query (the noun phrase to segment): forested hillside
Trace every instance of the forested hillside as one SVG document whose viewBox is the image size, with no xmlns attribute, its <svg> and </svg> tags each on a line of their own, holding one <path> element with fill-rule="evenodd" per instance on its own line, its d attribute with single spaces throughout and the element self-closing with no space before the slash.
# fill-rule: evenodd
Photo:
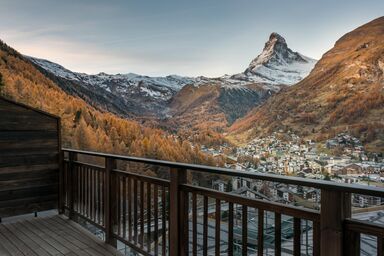
<svg viewBox="0 0 384 256">
<path fill-rule="evenodd" d="M 201 163 L 213 165 L 218 163 L 213 158 L 204 154 L 196 147 L 185 141 L 181 141 L 174 136 L 168 134 L 161 130 L 145 127 L 134 121 L 123 119 L 109 113 L 103 113 L 90 106 L 81 99 L 77 97 L 69 95 L 62 90 L 52 81 L 35 68 L 30 61 L 4 43 L 0 41 L 0 72 L 4 86 L 1 87 L 1 94 L 5 97 L 30 105 L 61 117 L 62 124 L 63 146 L 73 148 L 123 154 L 190 163 Z"/>
</svg>

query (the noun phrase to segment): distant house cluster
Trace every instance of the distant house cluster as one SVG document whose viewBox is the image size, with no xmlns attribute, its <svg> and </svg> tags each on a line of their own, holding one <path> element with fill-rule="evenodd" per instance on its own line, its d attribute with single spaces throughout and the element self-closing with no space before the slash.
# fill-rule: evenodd
<svg viewBox="0 0 384 256">
<path fill-rule="evenodd" d="M 202 147 L 204 151 L 216 156 L 224 156 L 227 160 L 226 167 L 239 170 L 286 175 L 317 179 L 326 179 L 341 183 L 349 183 L 384 186 L 384 160 L 383 155 L 366 153 L 362 144 L 358 139 L 345 133 L 340 134 L 322 144 L 303 139 L 293 133 L 280 134 L 276 132 L 270 136 L 255 139 L 248 144 L 237 149 L 236 153 L 225 155 L 227 145 L 216 149 Z M 315 189 L 264 182 L 243 178 L 233 178 L 231 182 L 220 180 L 213 181 L 212 187 L 220 191 L 227 191 L 248 197 L 262 199 L 291 204 L 313 204 L 309 207 L 317 208 L 320 198 L 319 191 Z M 355 207 L 368 207 L 383 204 L 381 198 L 358 195 L 353 195 L 353 203 Z M 339 154 L 331 154 L 335 148 Z"/>
</svg>

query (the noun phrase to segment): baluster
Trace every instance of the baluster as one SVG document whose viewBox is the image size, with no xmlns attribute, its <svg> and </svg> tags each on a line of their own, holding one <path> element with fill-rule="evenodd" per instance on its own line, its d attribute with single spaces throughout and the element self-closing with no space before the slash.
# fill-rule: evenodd
<svg viewBox="0 0 384 256">
<path fill-rule="evenodd" d="M 234 220 L 233 207 L 233 203 L 231 202 L 229 202 L 228 217 L 228 256 L 232 256 L 233 254 L 233 226 Z"/>
<path fill-rule="evenodd" d="M 193 255 L 196 256 L 197 254 L 197 200 L 196 196 L 197 197 L 196 193 L 193 193 L 192 196 L 192 205 L 193 223 L 193 247 L 192 245 Z"/>
<path fill-rule="evenodd" d="M 142 180 L 140 183 L 140 225 L 140 247 L 143 248 L 144 246 L 144 232 L 145 234 L 144 225 L 144 183 Z"/>
<path fill-rule="evenodd" d="M 297 218 L 294 218 L 293 227 L 294 225 L 294 255 L 296 256 L 300 256 L 301 254 L 301 219 Z"/>
<path fill-rule="evenodd" d="M 90 188 L 90 171 L 89 167 L 86 167 L 86 217 L 89 217 L 90 215 L 90 191 L 91 193 Z"/>
<path fill-rule="evenodd" d="M 384 254 L 384 238 L 382 237 L 377 237 L 377 256 L 383 256 Z"/>
<path fill-rule="evenodd" d="M 208 197 L 206 196 L 204 196 L 203 209 L 203 255 L 206 256 L 207 256 L 208 246 Z"/>
<path fill-rule="evenodd" d="M 147 183 L 147 251 L 150 252 L 151 250 L 151 184 L 149 183 Z"/>
<path fill-rule="evenodd" d="M 164 185 L 162 188 L 162 255 L 166 255 L 166 236 L 167 238 L 166 229 L 166 192 L 166 188 Z"/>
<path fill-rule="evenodd" d="M 59 214 L 64 214 L 65 212 L 65 190 L 67 189 L 65 186 L 65 171 L 64 152 L 65 151 L 61 150 L 61 146 L 59 146 L 59 156 L 58 154 L 59 162 L 59 199 L 58 204 Z M 59 139 L 59 143 L 60 145 L 60 141 Z"/>
<path fill-rule="evenodd" d="M 126 237 L 127 229 L 126 225 L 127 219 L 126 217 L 127 213 L 127 189 L 126 178 L 127 177 L 123 176 L 123 195 L 123 236 L 124 240 L 127 236 Z"/>
<path fill-rule="evenodd" d="M 116 189 L 117 187 L 117 235 L 121 237 L 121 197 L 121 179 L 120 175 L 116 173 L 115 176 L 117 184 Z"/>
<path fill-rule="evenodd" d="M 281 214 L 276 212 L 275 215 L 275 256 L 280 256 L 281 254 Z"/>
<path fill-rule="evenodd" d="M 138 202 L 137 204 L 138 198 L 137 199 L 138 193 L 138 182 L 136 178 L 134 178 L 134 188 L 133 201 L 134 205 L 133 210 L 133 216 L 134 234 L 134 241 L 137 245 L 138 241 Z"/>
<path fill-rule="evenodd" d="M 93 188 L 94 182 L 94 171 L 91 167 L 89 170 L 90 172 L 90 188 L 89 186 L 90 192 L 90 208 L 89 217 L 92 221 L 94 216 L 94 214 L 93 216 L 94 210 L 94 202 L 95 204 L 94 197 L 94 186 Z"/>
<path fill-rule="evenodd" d="M 82 176 L 82 213 L 85 217 L 86 215 L 86 169 L 84 166 L 81 168 Z"/>
<path fill-rule="evenodd" d="M 258 242 L 257 247 L 258 251 L 258 255 L 261 256 L 263 255 L 264 245 L 264 210 L 262 209 L 258 209 Z"/>
<path fill-rule="evenodd" d="M 97 192 L 98 190 L 97 196 L 98 200 L 97 209 L 97 221 L 100 225 L 101 223 L 101 206 L 102 202 L 101 195 L 101 184 L 102 182 L 101 177 L 101 173 L 99 169 L 97 172 Z"/>
<path fill-rule="evenodd" d="M 128 175 L 128 240 L 131 241 L 132 241 L 132 187 L 131 185 L 132 183 L 131 179 Z"/>
<path fill-rule="evenodd" d="M 344 235 L 344 239 L 345 255 L 352 256 L 359 256 L 360 254 L 360 241 L 361 237 L 360 233 L 351 231 L 346 231 Z"/>
<path fill-rule="evenodd" d="M 154 185 L 154 221 L 155 229 L 154 233 L 155 245 L 155 255 L 158 255 L 158 238 L 159 234 L 158 229 L 158 186 L 156 185 Z"/>
<path fill-rule="evenodd" d="M 243 205 L 242 210 L 242 253 L 243 255 L 247 255 L 247 243 L 248 237 L 247 239 L 248 233 L 248 211 L 247 206 Z"/>
<path fill-rule="evenodd" d="M 74 215 L 75 195 L 75 183 L 76 185 L 75 178 L 75 174 L 74 176 L 75 170 L 75 166 L 74 161 L 78 160 L 77 159 L 77 154 L 73 152 L 69 152 L 69 180 L 69 199 L 69 217 L 70 219 L 74 219 Z"/>
<path fill-rule="evenodd" d="M 321 237 L 320 230 L 320 225 L 319 221 L 313 221 L 313 255 L 316 256 L 320 256 L 320 241 Z"/>
<path fill-rule="evenodd" d="M 220 233 L 221 227 L 220 229 L 221 217 L 221 201 L 218 199 L 216 199 L 215 219 L 215 255 L 218 256 L 220 255 Z"/>
<path fill-rule="evenodd" d="M 105 185 L 104 190 L 105 202 L 104 206 L 105 220 L 104 219 L 106 232 L 105 237 L 106 242 L 116 247 L 116 241 L 113 237 L 113 227 L 114 223 L 113 218 L 113 205 L 116 203 L 112 201 L 116 198 L 115 197 L 113 192 L 112 177 L 112 172 L 116 167 L 116 163 L 115 159 L 110 158 L 106 156 L 105 171 L 106 174 L 105 179 Z"/>
</svg>

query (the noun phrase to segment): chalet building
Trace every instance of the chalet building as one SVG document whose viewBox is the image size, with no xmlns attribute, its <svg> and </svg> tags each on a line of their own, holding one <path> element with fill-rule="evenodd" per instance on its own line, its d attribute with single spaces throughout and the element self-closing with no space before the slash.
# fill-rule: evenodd
<svg viewBox="0 0 384 256">
<path fill-rule="evenodd" d="M 232 192 L 235 194 L 251 198 L 257 199 L 268 200 L 269 202 L 270 198 L 267 197 L 267 196 L 252 189 L 250 189 L 246 187 L 242 187 Z"/>
<path fill-rule="evenodd" d="M 377 206 L 381 205 L 383 201 L 383 199 L 379 197 L 368 196 L 364 195 L 354 195 L 353 200 L 354 204 L 359 207 L 362 208 Z"/>
<path fill-rule="evenodd" d="M 284 200 L 286 202 L 293 202 L 294 200 L 294 191 L 289 188 L 285 187 L 280 187 L 276 189 L 278 198 L 280 198 Z"/>
<path fill-rule="evenodd" d="M 334 172 L 335 174 L 340 175 L 361 175 L 363 173 L 363 169 L 360 165 L 356 164 L 350 164 Z"/>
<path fill-rule="evenodd" d="M 319 202 L 320 200 L 320 194 L 319 190 L 314 189 L 310 189 L 308 190 L 304 190 L 303 193 L 303 198 L 314 202 Z"/>
<path fill-rule="evenodd" d="M 220 180 L 214 180 L 212 183 L 212 188 L 221 192 L 223 192 L 227 191 L 228 186 L 228 182 L 218 179 Z"/>
</svg>

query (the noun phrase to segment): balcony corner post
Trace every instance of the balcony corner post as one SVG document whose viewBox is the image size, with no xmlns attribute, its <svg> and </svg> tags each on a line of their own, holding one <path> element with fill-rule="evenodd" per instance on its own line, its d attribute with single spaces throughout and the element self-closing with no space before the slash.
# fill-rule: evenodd
<svg viewBox="0 0 384 256">
<path fill-rule="evenodd" d="M 113 169 L 116 169 L 116 160 L 107 156 L 105 159 L 105 176 L 104 197 L 105 195 L 104 202 L 105 202 L 104 207 L 104 212 L 105 234 L 105 242 L 115 247 L 117 246 L 117 242 L 113 235 L 114 216 L 115 212 L 112 206 L 116 205 L 115 198 L 113 191 L 114 186 L 113 185 L 113 177 L 112 173 Z"/>
<path fill-rule="evenodd" d="M 336 256 L 340 256 L 345 255 L 346 249 L 344 246 L 344 241 L 345 237 L 343 224 L 345 219 L 351 217 L 351 194 L 345 192 L 322 189 L 321 192 L 321 213 L 320 220 L 321 242 L 320 240 L 321 248 L 321 256 L 327 256 L 331 255 Z"/>
<path fill-rule="evenodd" d="M 186 220 L 188 217 L 188 201 L 184 192 L 180 190 L 180 185 L 186 183 L 187 179 L 187 174 L 186 170 L 182 169 L 175 168 L 171 168 L 170 171 L 170 231 L 170 256 L 179 256 L 187 255 L 187 251 L 188 247 L 187 242 L 188 231 L 186 225 Z"/>
</svg>

